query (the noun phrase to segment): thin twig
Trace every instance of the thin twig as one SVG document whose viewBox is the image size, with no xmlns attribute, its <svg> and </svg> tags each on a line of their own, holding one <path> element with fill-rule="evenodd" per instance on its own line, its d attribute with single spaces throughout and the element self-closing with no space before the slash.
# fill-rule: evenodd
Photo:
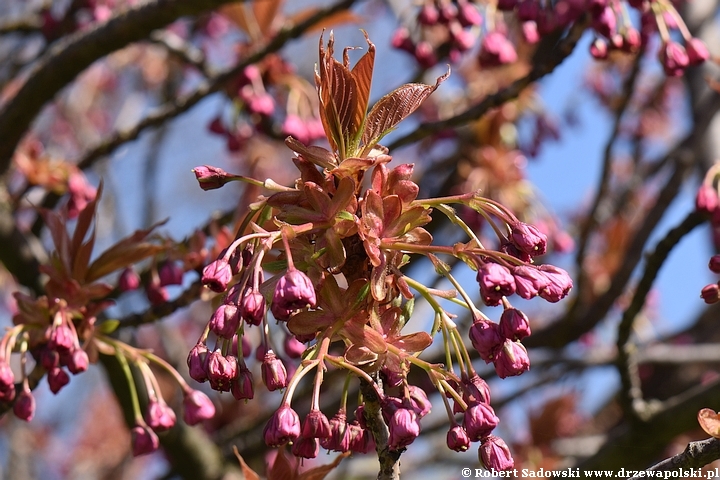
<svg viewBox="0 0 720 480">
<path fill-rule="evenodd" d="M 633 355 L 635 347 L 629 340 L 631 335 L 635 318 L 644 305 L 647 296 L 659 271 L 673 248 L 679 243 L 682 238 L 707 220 L 706 216 L 693 210 L 677 227 L 670 230 L 667 234 L 657 245 L 653 253 L 647 258 L 643 274 L 636 288 L 630 304 L 625 310 L 618 328 L 617 343 L 616 341 L 618 355 L 616 363 L 621 379 L 621 403 L 626 413 L 631 418 L 637 419 L 643 416 L 643 401 L 639 375 L 637 369 L 637 362 Z"/>
<path fill-rule="evenodd" d="M 578 291 L 582 291 L 586 280 L 582 263 L 585 258 L 589 238 L 595 227 L 600 223 L 599 219 L 600 205 L 607 200 L 612 168 L 612 155 L 613 147 L 618 137 L 623 117 L 628 108 L 639 75 L 642 56 L 640 51 L 636 56 L 631 70 L 623 85 L 614 117 L 612 129 L 604 150 L 601 174 L 598 183 L 594 198 L 586 218 L 580 229 L 575 259 L 578 270 L 578 277 L 575 285 Z"/>
<path fill-rule="evenodd" d="M 516 98 L 527 86 L 550 73 L 572 53 L 578 41 L 588 26 L 588 17 L 582 17 L 572 27 L 569 32 L 552 50 L 551 54 L 546 58 L 536 59 L 530 72 L 523 77 L 518 79 L 506 88 L 486 98 L 479 103 L 469 108 L 460 114 L 444 120 L 420 124 L 413 132 L 399 138 L 387 146 L 392 151 L 400 147 L 413 143 L 443 130 L 464 125 L 480 118 L 491 109 L 499 106 L 512 99 Z"/>
<path fill-rule="evenodd" d="M 670 471 L 682 469 L 699 468 L 704 466 L 716 460 L 720 459 L 720 439 L 716 438 L 711 438 L 702 441 L 698 441 L 689 443 L 683 452 L 660 462 L 647 469 L 647 471 Z M 646 478 L 650 475 L 637 475 L 629 478 L 632 480 L 637 480 Z"/>
</svg>

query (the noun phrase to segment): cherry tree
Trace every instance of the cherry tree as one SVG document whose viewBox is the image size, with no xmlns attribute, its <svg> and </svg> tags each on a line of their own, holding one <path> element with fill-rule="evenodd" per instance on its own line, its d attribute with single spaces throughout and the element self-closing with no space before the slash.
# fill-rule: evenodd
<svg viewBox="0 0 720 480">
<path fill-rule="evenodd" d="M 166 478 L 309 478 L 459 476 L 463 470 L 669 470 L 710 467 L 720 457 L 715 319 L 720 288 L 711 275 L 720 273 L 718 176 L 715 116 L 720 104 L 712 41 L 717 7 L 714 2 L 674 3 L 663 0 L 497 0 L 342 0 L 335 2 L 132 0 L 72 0 L 51 2 L 10 2 L 0 7 L 0 169 L 4 173 L 0 231 L 3 307 L 7 320 L 0 351 L 0 408 L 7 419 L 9 477 L 108 475 L 111 470 L 142 479 L 164 469 Z M 552 197 L 585 181 L 561 170 L 544 152 L 571 142 L 577 136 L 604 146 L 572 155 L 598 172 L 566 212 L 552 208 Z M 707 253 L 688 255 L 682 283 L 694 292 L 686 298 L 660 287 L 661 270 L 683 239 L 704 228 Z M 663 330 L 663 306 L 692 305 L 688 319 Z M 560 79 L 565 110 L 546 105 L 542 86 Z M 582 405 L 589 385 L 607 393 L 593 408 Z M 37 462 L 17 461 L 19 450 L 39 450 Z M 583 69 L 581 81 L 560 66 L 569 63 Z M 593 104 L 595 118 L 582 118 L 580 104 Z M 543 191 L 531 169 L 553 182 Z"/>
</svg>

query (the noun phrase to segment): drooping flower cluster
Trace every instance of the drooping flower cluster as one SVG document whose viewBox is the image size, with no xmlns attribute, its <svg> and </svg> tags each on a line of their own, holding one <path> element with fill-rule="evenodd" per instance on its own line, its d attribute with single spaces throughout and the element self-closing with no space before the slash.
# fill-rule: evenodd
<svg viewBox="0 0 720 480">
<path fill-rule="evenodd" d="M 547 3 L 536 0 L 501 0 L 496 3 L 483 4 L 469 0 L 425 0 L 420 3 L 414 18 L 415 26 L 403 25 L 394 33 L 392 45 L 413 55 L 420 66 L 427 68 L 433 66 L 446 56 L 453 62 L 458 61 L 463 53 L 472 50 L 479 38 L 479 65 L 484 68 L 515 63 L 518 58 L 512 31 L 508 26 L 517 21 L 520 25 L 518 36 L 531 45 L 538 42 L 541 37 L 566 28 L 585 14 L 589 16 L 590 25 L 596 36 L 590 48 L 591 54 L 598 59 L 606 59 L 612 50 L 635 54 L 648 44 L 649 38 L 658 31 L 661 41 L 658 58 L 668 76 L 679 76 L 689 66 L 699 65 L 709 58 L 709 53 L 702 40 L 692 37 L 672 2 L 666 1 L 630 0 L 623 2 L 619 0 L 563 0 Z M 627 7 L 638 10 L 640 21 L 639 30 L 632 22 Z M 684 41 L 684 46 L 672 39 L 672 30 L 679 31 Z"/>
<path fill-rule="evenodd" d="M 375 49 L 368 38 L 368 51 L 351 69 L 346 49 L 341 63 L 334 59 L 332 33 L 327 46 L 321 40 L 316 82 L 321 119 L 330 149 L 308 145 L 290 136 L 286 141 L 300 176 L 291 188 L 241 177 L 207 166 L 194 169 L 202 188 L 221 186 L 228 177 L 264 186 L 271 194 L 259 198 L 247 213 L 235 239 L 203 270 L 202 283 L 223 296 L 187 361 L 191 377 L 220 391 L 229 391 L 238 399 L 253 399 L 253 378 L 238 349 L 248 342 L 246 332 L 261 324 L 262 346 L 257 350 L 263 382 L 269 391 L 285 389 L 281 404 L 265 428 L 264 437 L 269 447 L 292 443 L 293 455 L 314 458 L 321 447 L 335 451 L 366 452 L 376 447 L 373 429 L 382 421 L 390 433 L 386 444 L 376 448 L 402 451 L 420 435 L 422 418 L 432 409 L 426 390 L 407 381 L 410 368 L 423 369 L 445 404 L 451 426 L 446 439 L 450 449 L 466 451 L 472 442 L 480 442 L 479 456 L 488 467 L 508 468 L 513 464 L 506 444 L 491 434 L 500 421 L 491 407 L 489 385 L 476 374 L 462 335 L 440 302 L 459 293 L 475 321 L 468 336 L 485 361 L 494 363 L 500 377 L 522 374 L 530 364 L 521 340 L 531 333 L 527 317 L 506 299 L 513 294 L 529 299 L 538 296 L 555 303 L 566 296 L 572 285 L 566 272 L 551 265 L 536 265 L 533 260 L 547 251 L 547 239 L 536 227 L 522 222 L 502 205 L 473 193 L 435 199 L 418 199 L 419 187 L 412 181 L 413 165 L 387 166 L 392 158 L 378 142 L 442 83 L 444 75 L 434 85 L 406 84 L 382 98 L 367 112 Z M 497 325 L 483 315 L 453 276 L 441 256 L 456 257 L 477 272 L 480 298 L 487 306 L 503 305 L 504 311 Z M 348 373 L 339 410 L 330 420 L 318 408 L 325 370 L 338 368 Z M 458 291 L 438 292 L 409 277 L 402 270 L 413 254 L 426 258 Z M 435 211 L 446 216 L 465 231 L 470 240 L 450 246 L 436 245 L 425 227 Z M 500 240 L 498 248 L 487 248 L 449 205 L 456 204 L 478 211 L 494 228 Z M 271 317 L 291 333 L 282 341 L 304 361 L 292 375 L 271 347 L 273 331 L 266 327 Z M 412 313 L 415 295 L 425 298 L 436 314 L 429 332 L 404 333 L 403 328 Z M 309 414 L 302 420 L 291 406 L 295 389 L 302 378 L 315 370 Z M 431 364 L 418 357 L 442 330 L 448 364 Z M 347 395 L 352 378 L 359 379 L 364 394 L 350 423 L 347 418 Z M 380 400 L 372 410 L 382 415 L 367 418 L 367 395 Z M 362 181 L 369 174 L 368 187 Z"/>
<path fill-rule="evenodd" d="M 30 355 L 35 360 L 35 369 L 45 373 L 51 391 L 56 394 L 70 382 L 71 376 L 85 372 L 98 355 L 115 356 L 125 374 L 132 401 L 135 423 L 131 429 L 133 455 L 141 455 L 157 450 L 160 441 L 156 433 L 166 431 L 176 424 L 176 415 L 162 396 L 155 375 L 148 365 L 153 364 L 170 373 L 180 386 L 184 399 L 184 420 L 191 425 L 214 416 L 214 406 L 206 395 L 189 387 L 179 373 L 159 357 L 109 337 L 117 322 L 96 323 L 99 314 L 114 302 L 108 298 L 114 288 L 100 279 L 118 270 L 124 269 L 118 279 L 118 291 L 139 289 L 141 279 L 131 268 L 132 264 L 151 256 L 167 256 L 166 247 L 149 236 L 154 228 L 137 232 L 117 243 L 90 262 L 94 241 L 94 229 L 90 231 L 102 189 L 99 188 L 95 197 L 83 204 L 72 200 L 58 212 L 42 211 L 56 246 L 50 264 L 40 267 L 49 278 L 44 287 L 46 294 L 36 298 L 19 292 L 15 293 L 16 309 L 13 325 L 0 340 L 0 402 L 11 405 L 17 418 L 29 421 L 33 418 L 36 406 L 27 365 Z M 149 282 L 156 285 L 157 294 L 167 300 L 164 286 L 182 283 L 183 269 L 169 258 L 158 267 L 153 262 Z M 130 363 L 136 366 L 141 375 L 140 382 L 144 384 L 147 398 L 139 399 Z M 20 356 L 19 379 L 10 365 L 13 354 Z M 69 217 L 77 217 L 74 233 L 68 233 L 67 224 Z M 73 207 L 79 210 L 72 214 Z"/>
</svg>

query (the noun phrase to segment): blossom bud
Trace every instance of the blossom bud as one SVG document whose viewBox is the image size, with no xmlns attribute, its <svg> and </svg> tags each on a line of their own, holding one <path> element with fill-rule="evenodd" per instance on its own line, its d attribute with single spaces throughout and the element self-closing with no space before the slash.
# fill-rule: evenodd
<svg viewBox="0 0 720 480">
<path fill-rule="evenodd" d="M 417 18 L 418 22 L 422 25 L 428 26 L 432 26 L 437 24 L 439 19 L 439 12 L 437 8 L 434 4 L 430 3 L 424 4 L 419 13 Z"/>
<path fill-rule="evenodd" d="M 673 41 L 667 41 L 660 48 L 659 59 L 667 76 L 679 76 L 683 75 L 685 69 L 689 64 L 689 59 L 684 47 L 678 43 Z"/>
<path fill-rule="evenodd" d="M 283 404 L 273 415 L 267 423 L 263 433 L 265 442 L 270 447 L 278 447 L 290 442 L 294 442 L 300 436 L 301 430 L 299 417 L 295 411 L 287 404 Z"/>
<path fill-rule="evenodd" d="M 720 300 L 720 287 L 717 283 L 715 284 L 710 284 L 705 286 L 701 291 L 701 298 L 708 304 L 714 304 Z"/>
<path fill-rule="evenodd" d="M 208 396 L 202 392 L 197 390 L 189 390 L 184 393 L 183 403 L 184 411 L 183 418 L 188 425 L 195 425 L 205 420 L 213 418 L 215 414 L 215 408 L 212 402 Z"/>
<path fill-rule="evenodd" d="M 150 282 L 146 287 L 146 292 L 145 292 L 149 302 L 153 305 L 161 305 L 165 303 L 169 300 L 169 293 L 164 287 L 160 286 L 158 282 Z"/>
<path fill-rule="evenodd" d="M 333 418 L 329 420 L 330 436 L 320 439 L 320 445 L 327 450 L 339 452 L 346 452 L 350 450 L 350 440 L 348 426 L 344 410 L 340 410 Z"/>
<path fill-rule="evenodd" d="M 544 275 L 548 283 L 544 288 L 539 291 L 539 296 L 547 301 L 553 303 L 557 302 L 566 296 L 572 287 L 572 280 L 566 271 L 553 265 L 545 264 L 538 267 L 539 269 Z"/>
<path fill-rule="evenodd" d="M 596 38 L 593 42 L 590 47 L 590 53 L 592 57 L 598 60 L 603 60 L 607 58 L 608 54 L 608 45 L 606 41 L 600 38 Z"/>
<path fill-rule="evenodd" d="M 410 33 L 406 27 L 399 27 L 394 33 L 391 39 L 391 45 L 395 48 L 401 50 L 407 51 L 409 53 L 413 53 L 415 48 L 413 43 L 410 37 Z"/>
<path fill-rule="evenodd" d="M 498 425 L 499 419 L 495 416 L 494 411 L 490 406 L 484 403 L 477 403 L 469 406 L 464 413 L 464 426 L 470 440 L 477 441 L 491 433 L 494 428 Z"/>
<path fill-rule="evenodd" d="M 293 443 L 292 450 L 292 454 L 297 457 L 310 459 L 312 458 L 316 458 L 319 453 L 319 442 L 317 438 L 308 438 L 301 436 Z"/>
<path fill-rule="evenodd" d="M 462 452 L 467 450 L 471 442 L 464 428 L 460 425 L 456 424 L 449 430 L 446 437 L 446 441 L 448 448 L 457 452 Z"/>
<path fill-rule="evenodd" d="M 232 381 L 231 388 L 231 392 L 234 398 L 238 400 L 248 400 L 254 398 L 254 388 L 253 383 L 254 383 L 252 374 L 246 366 L 242 365 L 239 368 L 237 378 Z"/>
<path fill-rule="evenodd" d="M 700 65 L 710 58 L 709 52 L 705 44 L 701 39 L 696 38 L 692 38 L 686 42 L 685 47 L 688 55 L 689 65 L 694 66 Z"/>
<path fill-rule="evenodd" d="M 514 461 L 507 445 L 502 439 L 493 435 L 490 435 L 483 439 L 479 450 L 479 458 L 481 462 L 487 470 L 496 471 L 502 471 L 514 468 Z"/>
<path fill-rule="evenodd" d="M 231 355 L 224 356 L 218 349 L 207 356 L 207 376 L 210 382 L 211 388 L 218 391 L 229 391 L 231 386 L 231 382 L 237 377 L 237 358 Z"/>
<path fill-rule="evenodd" d="M 429 68 L 437 64 L 438 60 L 433 47 L 429 42 L 425 41 L 420 41 L 415 47 L 413 52 L 412 52 L 415 58 L 419 65 L 425 68 Z"/>
<path fill-rule="evenodd" d="M 494 263 L 485 263 L 478 269 L 477 280 L 480 286 L 480 292 L 484 303 L 489 306 L 495 306 L 500 304 L 503 296 L 510 296 L 515 292 L 516 287 L 514 278 L 507 267 Z"/>
<path fill-rule="evenodd" d="M 163 401 L 151 400 L 148 404 L 145 414 L 145 420 L 152 429 L 159 432 L 168 430 L 174 426 L 176 422 L 176 413 Z"/>
<path fill-rule="evenodd" d="M 49 371 L 56 367 L 58 367 L 60 363 L 60 356 L 58 352 L 50 349 L 46 346 L 47 347 L 42 348 L 39 354 L 39 359 L 40 363 L 45 370 Z"/>
<path fill-rule="evenodd" d="M 222 304 L 216 309 L 211 318 L 209 324 L 210 330 L 218 336 L 227 339 L 231 339 L 236 333 L 239 327 L 239 321 L 238 308 L 232 304 Z"/>
<path fill-rule="evenodd" d="M 720 203 L 716 189 L 710 185 L 703 183 L 699 188 L 697 192 L 695 204 L 696 204 L 696 210 L 703 213 L 713 214 L 717 209 Z"/>
<path fill-rule="evenodd" d="M 515 62 L 517 59 L 517 54 L 513 45 L 504 34 L 498 31 L 494 31 L 484 36 L 482 41 L 479 59 L 480 67 L 487 68 L 503 65 Z"/>
<path fill-rule="evenodd" d="M 469 332 L 469 336 L 473 346 L 478 352 L 483 360 L 488 364 L 495 356 L 497 351 L 503 342 L 503 338 L 500 333 L 499 327 L 494 323 L 487 321 L 477 319 L 470 328 Z"/>
<path fill-rule="evenodd" d="M 405 447 L 412 443 L 419 435 L 420 431 L 420 426 L 417 415 L 413 409 L 404 406 L 397 409 L 393 414 L 388 424 L 389 434 L 388 448 L 391 450 L 397 450 Z"/>
<path fill-rule="evenodd" d="M 525 348 L 521 343 L 506 339 L 502 347 L 497 353 L 493 361 L 497 375 L 501 378 L 520 375 L 530 369 L 530 362 Z"/>
<path fill-rule="evenodd" d="M 87 352 L 81 348 L 76 348 L 69 357 L 67 364 L 67 367 L 70 372 L 75 375 L 84 372 L 88 369 L 89 365 L 89 358 Z"/>
<path fill-rule="evenodd" d="M 182 268 L 175 262 L 171 261 L 167 261 L 161 265 L 158 271 L 159 280 L 161 286 L 178 285 L 182 285 L 184 272 Z"/>
<path fill-rule="evenodd" d="M 295 359 L 300 358 L 306 349 L 305 345 L 299 341 L 297 339 L 294 335 L 286 335 L 284 342 L 284 350 L 287 356 Z"/>
<path fill-rule="evenodd" d="M 14 383 L 14 375 L 10 366 L 5 360 L 0 360 L 0 391 L 7 391 L 11 389 L 14 391 L 15 388 Z"/>
<path fill-rule="evenodd" d="M 529 322 L 527 316 L 520 310 L 513 308 L 508 308 L 504 310 L 499 322 L 499 327 L 501 335 L 507 339 L 516 340 L 520 340 L 530 335 L 531 333 Z"/>
<path fill-rule="evenodd" d="M 203 270 L 202 279 L 202 283 L 214 292 L 221 293 L 225 291 L 232 278 L 232 270 L 230 264 L 222 257 L 207 265 Z"/>
<path fill-rule="evenodd" d="M 468 27 L 481 25 L 483 18 L 479 11 L 474 5 L 467 1 L 463 1 L 458 3 L 459 8 L 458 9 L 457 19 L 463 27 Z"/>
<path fill-rule="evenodd" d="M 593 15 L 593 28 L 599 33 L 607 38 L 611 38 L 616 31 L 617 19 L 614 11 L 611 6 L 607 5 L 606 7 L 599 11 L 599 13 Z"/>
<path fill-rule="evenodd" d="M 511 230 L 510 239 L 518 249 L 533 256 L 537 256 L 545 254 L 547 250 L 547 239 L 546 235 L 539 231 L 538 227 L 522 222 L 517 222 L 511 226 Z"/>
<path fill-rule="evenodd" d="M 247 289 L 239 301 L 239 311 L 240 317 L 246 321 L 250 325 L 259 325 L 262 321 L 264 317 L 266 309 L 266 302 L 264 296 L 256 289 Z"/>
<path fill-rule="evenodd" d="M 709 268 L 713 273 L 720 274 L 720 255 L 713 255 L 710 260 L 709 263 Z"/>
<path fill-rule="evenodd" d="M 50 389 L 53 394 L 57 394 L 63 387 L 69 383 L 70 379 L 69 375 L 60 367 L 56 367 L 50 370 L 49 370 L 47 375 L 48 383 Z"/>
<path fill-rule="evenodd" d="M 348 433 L 350 440 L 350 450 L 355 453 L 359 453 L 366 454 L 376 449 L 374 439 L 369 430 L 360 426 L 356 421 L 354 421 L 348 425 Z"/>
<path fill-rule="evenodd" d="M 489 386 L 485 381 L 476 374 L 469 378 L 463 378 L 463 398 L 467 404 L 472 404 L 476 402 L 482 402 L 488 404 L 490 404 L 491 399 Z"/>
<path fill-rule="evenodd" d="M 220 168 L 206 165 L 196 167 L 192 170 L 195 175 L 200 187 L 201 188 L 206 191 L 220 188 L 231 180 L 232 176 Z"/>
<path fill-rule="evenodd" d="M 535 0 L 521 0 L 517 5 L 517 16 L 520 21 L 535 21 L 539 14 L 539 3 Z"/>
<path fill-rule="evenodd" d="M 538 293 L 548 285 L 549 281 L 547 277 L 535 267 L 527 265 L 512 267 L 512 273 L 515 280 L 516 288 L 516 294 L 522 298 L 527 299 L 531 299 L 538 295 Z"/>
<path fill-rule="evenodd" d="M 526 21 L 522 23 L 522 32 L 524 40 L 529 44 L 535 44 L 540 41 L 540 36 L 538 32 L 537 23 L 534 21 Z"/>
<path fill-rule="evenodd" d="M 20 392 L 13 405 L 13 412 L 19 419 L 30 422 L 34 416 L 35 408 L 35 399 L 26 385 Z"/>
<path fill-rule="evenodd" d="M 206 370 L 207 363 L 208 349 L 206 345 L 202 343 L 198 343 L 190 351 L 187 359 L 187 363 L 190 377 L 200 383 L 207 381 L 207 368 Z"/>
<path fill-rule="evenodd" d="M 133 456 L 138 456 L 148 454 L 156 451 L 159 447 L 159 440 L 156 434 L 151 429 L 146 426 L 136 425 L 131 431 Z"/>
<path fill-rule="evenodd" d="M 329 422 L 326 416 L 320 411 L 316 409 L 312 409 L 307 415 L 302 425 L 302 437 L 307 438 L 329 438 L 331 435 L 331 431 Z"/>
<path fill-rule="evenodd" d="M 212 133 L 219 134 L 217 135 L 222 135 L 226 134 L 227 130 L 223 124 L 222 119 L 218 116 L 213 119 L 208 125 L 208 130 Z"/>
<path fill-rule="evenodd" d="M 125 292 L 135 290 L 140 287 L 140 278 L 139 276 L 132 267 L 126 267 L 121 274 L 118 283 L 118 287 L 120 291 Z"/>
<path fill-rule="evenodd" d="M 76 335 L 67 324 L 63 323 L 52 329 L 48 345 L 49 349 L 56 350 L 59 354 L 71 352 L 76 344 Z"/>
<path fill-rule="evenodd" d="M 408 388 L 411 402 L 413 409 L 420 419 L 431 412 L 432 405 L 427 396 L 426 392 L 421 388 L 417 386 L 413 385 L 409 385 Z"/>
<path fill-rule="evenodd" d="M 308 129 L 305 123 L 298 115 L 288 114 L 282 124 L 281 131 L 283 136 L 291 136 L 299 140 L 303 143 L 308 142 Z"/>
<path fill-rule="evenodd" d="M 269 391 L 273 391 L 287 387 L 287 372 L 283 363 L 282 360 L 277 357 L 272 350 L 268 350 L 264 357 L 261 367 L 262 379 Z"/>
<path fill-rule="evenodd" d="M 316 293 L 311 281 L 303 272 L 293 268 L 289 270 L 278 281 L 274 292 L 272 304 L 280 309 L 291 312 L 309 306 L 314 307 L 316 304 Z M 290 316 L 283 318 L 277 318 L 277 320 L 286 320 Z"/>
</svg>

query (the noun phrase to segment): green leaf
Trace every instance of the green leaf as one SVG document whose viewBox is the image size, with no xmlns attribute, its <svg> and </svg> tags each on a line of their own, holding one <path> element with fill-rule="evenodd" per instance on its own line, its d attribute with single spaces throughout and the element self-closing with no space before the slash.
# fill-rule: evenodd
<svg viewBox="0 0 720 480">
<path fill-rule="evenodd" d="M 97 326 L 97 330 L 101 333 L 107 335 L 112 333 L 120 326 L 120 321 L 116 319 L 108 319 Z"/>
</svg>

